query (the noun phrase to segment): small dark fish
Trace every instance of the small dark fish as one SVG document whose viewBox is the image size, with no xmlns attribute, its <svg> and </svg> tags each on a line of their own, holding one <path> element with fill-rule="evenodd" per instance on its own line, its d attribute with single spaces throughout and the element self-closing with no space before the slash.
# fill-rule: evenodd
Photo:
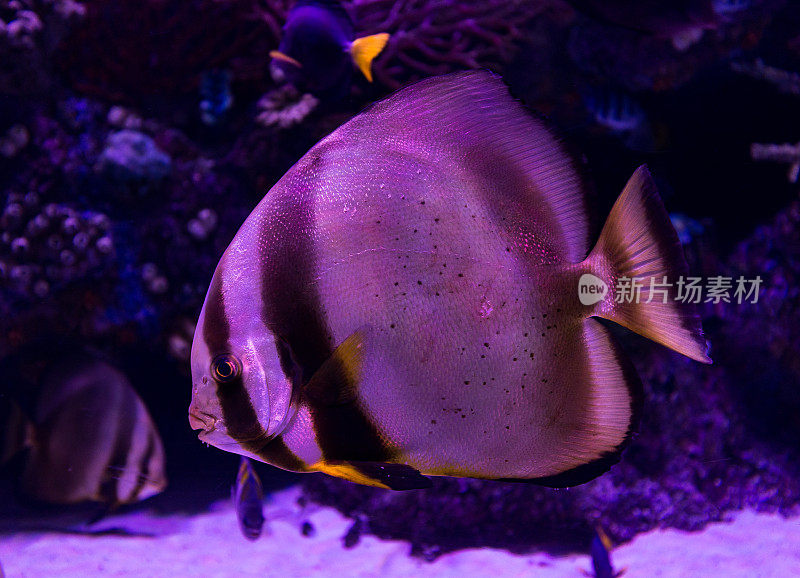
<svg viewBox="0 0 800 578">
<path fill-rule="evenodd" d="M 354 63 L 368 80 L 372 82 L 371 64 L 385 46 L 389 38 L 388 34 L 378 34 L 354 39 L 353 24 L 347 12 L 338 0 L 299 0 L 290 9 L 283 31 L 283 37 L 278 50 L 270 53 L 273 59 L 271 72 L 276 82 L 286 81 L 302 90 L 323 98 L 333 99 L 344 96 L 349 88 Z"/>
<path fill-rule="evenodd" d="M 235 486 L 232 492 L 233 499 L 241 531 L 247 540 L 256 540 L 261 534 L 265 519 L 263 513 L 263 493 L 261 481 L 255 472 L 249 459 L 242 456 Z"/>
<path fill-rule="evenodd" d="M 144 499 L 162 491 L 166 485 L 164 449 L 159 435 L 145 407 L 128 380 L 120 371 L 107 363 L 87 354 L 75 354 L 57 360 L 40 373 L 36 389 L 25 411 L 12 400 L 6 398 L 4 413 L 12 418 L 3 427 L 6 440 L 3 449 L 4 459 L 24 451 L 20 488 L 23 493 L 39 501 L 62 504 L 96 501 L 114 507 Z"/>
<path fill-rule="evenodd" d="M 593 572 L 593 578 L 617 578 L 623 574 L 626 570 L 615 571 L 611 561 L 610 552 L 612 548 L 612 544 L 609 538 L 601 528 L 597 527 L 590 546 L 590 552 L 592 560 Z"/>
</svg>

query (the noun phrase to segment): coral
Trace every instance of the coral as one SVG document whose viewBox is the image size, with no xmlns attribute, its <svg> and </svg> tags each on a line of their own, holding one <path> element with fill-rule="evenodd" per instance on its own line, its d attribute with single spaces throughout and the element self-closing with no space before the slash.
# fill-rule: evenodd
<svg viewBox="0 0 800 578">
<path fill-rule="evenodd" d="M 268 128 L 273 127 L 284 129 L 302 123 L 314 110 L 318 104 L 318 100 L 311 94 L 300 94 L 289 84 L 272 90 L 265 94 L 258 102 L 258 112 L 256 119 L 257 123 Z"/>
<path fill-rule="evenodd" d="M 678 87 L 691 79 L 700 71 L 721 59 L 754 47 L 775 15 L 779 0 L 765 0 L 753 3 L 746 9 L 732 11 L 721 2 L 717 7 L 718 12 L 696 21 L 684 21 L 687 16 L 679 11 L 674 13 L 665 7 L 666 14 L 658 14 L 658 8 L 644 8 L 657 14 L 646 14 L 651 19 L 646 26 L 631 26 L 623 9 L 615 8 L 613 3 L 606 3 L 614 13 L 611 18 L 596 19 L 584 17 L 571 29 L 568 50 L 573 61 L 584 70 L 613 81 L 632 91 L 666 90 Z"/>
<path fill-rule="evenodd" d="M 492 0 L 480 2 L 442 2 L 435 0 L 354 0 L 348 4 L 355 23 L 358 36 L 388 32 L 391 36 L 383 52 L 372 65 L 375 81 L 393 90 L 412 80 L 466 68 L 488 68 L 501 72 L 514 55 L 531 22 L 547 12 L 570 12 L 565 4 L 556 0 Z"/>
<path fill-rule="evenodd" d="M 772 66 L 766 65 L 762 59 L 757 59 L 751 63 L 745 62 L 737 62 L 731 63 L 731 69 L 738 73 L 744 74 L 753 78 L 767 82 L 773 85 L 782 92 L 795 95 L 800 95 L 800 74 L 793 72 L 783 70 Z"/>
<path fill-rule="evenodd" d="M 113 181 L 124 182 L 137 182 L 146 183 L 159 181 L 169 175 L 171 168 L 171 158 L 157 146 L 153 139 L 143 133 L 127 129 L 111 134 L 108 138 L 106 146 L 98 160 L 97 169 Z"/>
<path fill-rule="evenodd" d="M 26 127 L 21 124 L 16 124 L 9 128 L 4 135 L 0 135 L 0 155 L 8 158 L 16 156 L 29 142 L 30 136 Z"/>
<path fill-rule="evenodd" d="M 67 32 L 84 16 L 85 10 L 82 4 L 73 0 L 11 0 L 0 8 L 0 93 L 16 94 L 40 93 L 51 87 L 51 77 L 50 58 Z"/>
<path fill-rule="evenodd" d="M 86 22 L 68 38 L 67 47 L 61 54 L 61 67 L 66 71 L 72 85 L 80 91 L 124 103 L 136 103 L 148 98 L 183 95 L 197 89 L 203 72 L 212 69 L 229 69 L 234 81 L 260 83 L 265 79 L 269 51 L 277 47 L 289 0 L 197 0 L 181 2 L 165 2 L 161 0 L 86 0 Z M 142 42 L 142 30 L 147 30 L 147 42 Z"/>
<path fill-rule="evenodd" d="M 793 183 L 797 183 L 800 176 L 800 142 L 796 144 L 763 144 L 755 143 L 751 145 L 751 159 L 758 161 L 769 161 L 785 163 L 790 165 L 787 175 L 789 181 Z"/>
<path fill-rule="evenodd" d="M 104 214 L 89 211 L 79 212 L 68 206 L 53 204 L 42 205 L 38 193 L 30 192 L 24 195 L 18 193 L 8 195 L 0 220 L 0 275 L 5 285 L 15 293 L 30 300 L 45 298 L 55 289 L 76 280 L 85 279 L 103 272 L 113 263 L 114 243 L 110 230 L 110 221 Z"/>
</svg>

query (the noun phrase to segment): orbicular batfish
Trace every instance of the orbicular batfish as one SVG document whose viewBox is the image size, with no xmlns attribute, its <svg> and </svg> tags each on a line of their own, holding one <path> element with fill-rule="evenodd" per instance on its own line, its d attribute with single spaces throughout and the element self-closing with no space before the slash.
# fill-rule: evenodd
<svg viewBox="0 0 800 578">
<path fill-rule="evenodd" d="M 4 370 L 3 381 L 17 382 L 13 388 L 26 394 L 25 410 L 9 396 L 0 395 L 0 424 L 6 435 L 5 443 L 0 444 L 0 465 L 19 453 L 24 453 L 19 483 L 22 493 L 39 501 L 62 504 L 96 501 L 112 507 L 145 499 L 164 490 L 167 483 L 163 443 L 149 412 L 128 379 L 120 370 L 96 356 L 81 351 L 59 352 L 50 349 L 32 364 L 29 359 L 20 372 Z M 28 383 L 23 375 L 32 367 L 40 365 L 41 369 L 28 371 L 36 374 L 35 383 Z"/>
<path fill-rule="evenodd" d="M 675 300 L 674 287 L 662 287 L 687 272 L 681 247 L 647 170 L 640 167 L 629 180 L 592 249 L 585 185 L 577 165 L 546 126 L 511 97 L 500 80 L 486 72 L 466 72 L 424 80 L 378 102 L 320 141 L 275 185 L 247 219 L 220 260 L 200 314 L 192 350 L 193 395 L 188 418 L 203 442 L 293 471 L 320 471 L 361 483 L 396 489 L 426 487 L 429 475 L 525 480 L 553 486 L 575 485 L 596 477 L 617 461 L 636 424 L 642 397 L 640 380 L 600 318 L 608 319 L 701 362 L 710 362 L 699 319 L 691 305 Z M 635 277 L 639 299 L 619 299 L 615 286 Z"/>
</svg>

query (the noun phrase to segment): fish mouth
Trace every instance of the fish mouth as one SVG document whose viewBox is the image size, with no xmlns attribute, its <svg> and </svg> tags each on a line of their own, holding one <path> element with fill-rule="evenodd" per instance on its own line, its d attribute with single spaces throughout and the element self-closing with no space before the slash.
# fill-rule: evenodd
<svg viewBox="0 0 800 578">
<path fill-rule="evenodd" d="M 188 416 L 190 427 L 194 430 L 203 430 L 199 435 L 207 434 L 213 432 L 216 427 L 217 419 L 211 415 L 201 411 L 191 411 Z"/>
</svg>

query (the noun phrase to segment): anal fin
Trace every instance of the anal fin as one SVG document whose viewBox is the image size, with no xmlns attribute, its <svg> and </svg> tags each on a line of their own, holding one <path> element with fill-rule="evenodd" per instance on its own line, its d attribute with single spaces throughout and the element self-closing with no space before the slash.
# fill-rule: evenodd
<svg viewBox="0 0 800 578">
<path fill-rule="evenodd" d="M 376 462 L 348 462 L 362 474 L 383 484 L 393 490 L 403 490 L 424 489 L 432 486 L 431 480 L 413 467 L 404 464 L 400 464 Z"/>
<path fill-rule="evenodd" d="M 431 487 L 432 481 L 410 465 L 379 462 L 351 461 L 339 463 L 322 463 L 314 464 L 313 469 L 360 484 L 400 491 L 406 490 L 423 489 Z"/>
</svg>

